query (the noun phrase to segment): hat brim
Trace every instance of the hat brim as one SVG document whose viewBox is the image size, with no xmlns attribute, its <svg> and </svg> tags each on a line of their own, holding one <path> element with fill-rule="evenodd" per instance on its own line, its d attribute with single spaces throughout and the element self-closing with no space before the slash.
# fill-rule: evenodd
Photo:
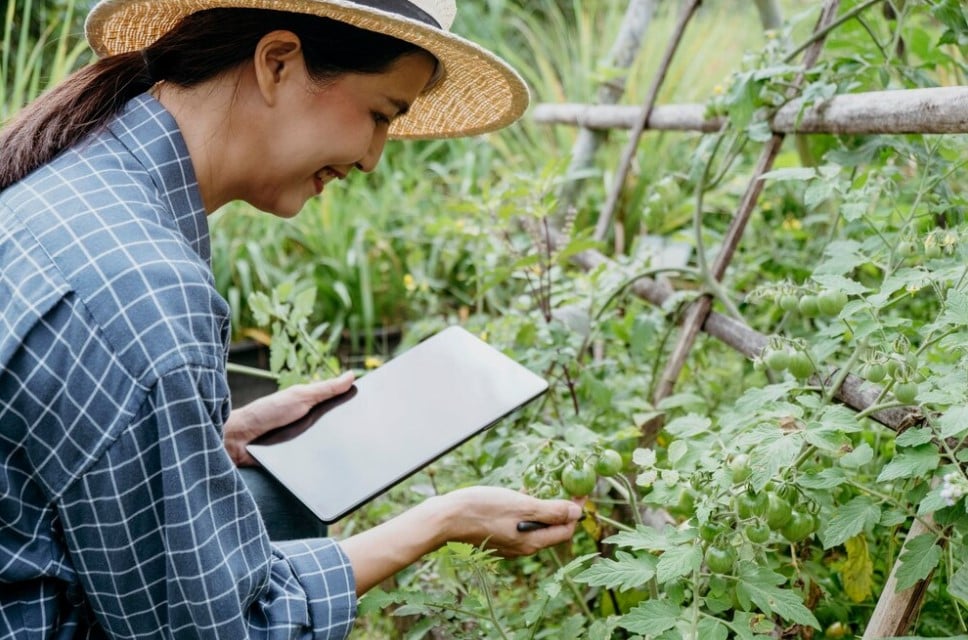
<svg viewBox="0 0 968 640">
<path fill-rule="evenodd" d="M 399 15 L 340 0 L 103 0 L 91 10 L 85 25 L 87 40 L 94 51 L 101 56 L 140 50 L 150 45 L 189 14 L 212 8 L 248 8 L 295 12 L 334 19 L 365 29 L 382 33 L 415 44 L 435 56 L 444 67 L 443 76 L 431 89 L 417 98 L 408 113 L 393 122 L 389 132 L 390 137 L 412 139 L 470 136 L 497 130 L 517 120 L 527 108 L 530 99 L 527 87 L 521 77 L 505 62 L 479 45 L 451 33 Z"/>
</svg>

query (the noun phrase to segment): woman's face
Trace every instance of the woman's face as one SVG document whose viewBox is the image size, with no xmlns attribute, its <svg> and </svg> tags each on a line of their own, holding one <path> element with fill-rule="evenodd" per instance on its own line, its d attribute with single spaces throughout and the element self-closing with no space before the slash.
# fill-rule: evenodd
<svg viewBox="0 0 968 640">
<path fill-rule="evenodd" d="M 280 87 L 277 108 L 267 131 L 264 157 L 257 159 L 257 177 L 245 187 L 244 199 L 258 208 L 286 218 L 296 215 L 310 198 L 321 193 L 328 182 L 346 177 L 354 168 L 369 172 L 375 169 L 382 153 L 390 123 L 405 112 L 428 83 L 434 70 L 434 61 L 429 55 L 421 53 L 401 56 L 386 71 L 376 74 L 343 74 L 321 86 L 314 84 L 302 66 L 298 81 Z"/>
</svg>

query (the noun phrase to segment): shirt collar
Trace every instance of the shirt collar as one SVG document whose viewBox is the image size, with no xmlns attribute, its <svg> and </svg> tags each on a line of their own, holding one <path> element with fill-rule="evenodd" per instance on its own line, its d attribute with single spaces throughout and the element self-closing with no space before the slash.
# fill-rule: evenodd
<svg viewBox="0 0 968 640">
<path fill-rule="evenodd" d="M 208 224 L 198 184 L 186 144 L 175 119 L 151 94 L 145 93 L 129 101 L 117 118 L 110 123 L 109 129 L 143 166 L 158 190 L 180 232 L 204 261 L 211 263 L 211 250 Z"/>
</svg>

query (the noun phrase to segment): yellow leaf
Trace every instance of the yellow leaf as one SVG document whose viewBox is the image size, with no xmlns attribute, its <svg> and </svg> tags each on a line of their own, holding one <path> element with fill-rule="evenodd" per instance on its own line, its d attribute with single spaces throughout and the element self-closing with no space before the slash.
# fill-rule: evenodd
<svg viewBox="0 0 968 640">
<path fill-rule="evenodd" d="M 865 601 L 871 596 L 873 580 L 873 564 L 869 554 L 868 545 L 864 534 L 860 534 L 849 539 L 845 543 L 847 558 L 841 569 L 841 577 L 847 594 L 853 602 L 858 603 Z"/>
<path fill-rule="evenodd" d="M 594 503 L 590 500 L 585 503 L 583 508 L 585 513 L 581 522 L 582 527 L 590 537 L 597 541 L 601 540 L 602 536 L 602 530 L 595 515 L 597 510 Z"/>
</svg>

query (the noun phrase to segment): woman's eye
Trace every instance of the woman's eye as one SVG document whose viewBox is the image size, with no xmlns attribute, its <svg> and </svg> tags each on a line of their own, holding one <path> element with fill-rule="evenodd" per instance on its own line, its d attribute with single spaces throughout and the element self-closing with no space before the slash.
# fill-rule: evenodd
<svg viewBox="0 0 968 640">
<path fill-rule="evenodd" d="M 377 124 L 390 124 L 390 118 L 384 114 L 379 112 L 373 112 L 372 116 L 374 120 Z"/>
</svg>

